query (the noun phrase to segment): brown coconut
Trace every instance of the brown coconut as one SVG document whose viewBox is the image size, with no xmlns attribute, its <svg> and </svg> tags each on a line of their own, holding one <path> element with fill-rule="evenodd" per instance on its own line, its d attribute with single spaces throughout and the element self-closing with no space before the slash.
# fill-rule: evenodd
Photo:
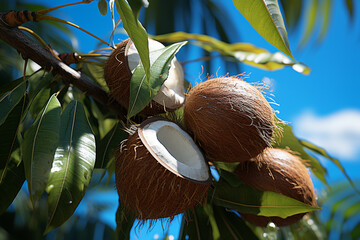
<svg viewBox="0 0 360 240">
<path fill-rule="evenodd" d="M 254 86 L 240 79 L 233 77 L 223 77 L 208 80 L 199 84 L 189 91 L 185 101 L 184 118 L 185 124 L 189 131 L 194 136 L 195 140 L 203 149 L 210 159 L 217 161 L 230 162 L 237 162 L 249 160 L 259 154 L 268 146 L 272 136 L 274 128 L 274 115 L 272 109 L 269 104 L 258 89 Z"/>
<path fill-rule="evenodd" d="M 247 162 L 240 163 L 235 172 L 235 173 L 244 184 L 263 191 L 270 191 L 285 195 L 312 206 L 317 206 L 315 193 L 312 181 L 302 159 L 282 149 L 268 148 L 260 156 Z M 240 214 L 249 222 L 255 225 L 265 227 L 269 222 L 273 222 L 278 226 L 284 226 L 292 224 L 301 219 L 306 213 L 297 214 L 284 219 L 280 217 L 266 217 L 253 214 L 244 214 Z"/>
<path fill-rule="evenodd" d="M 139 219 L 144 220 L 171 217 L 183 212 L 194 206 L 202 204 L 204 201 L 211 183 L 209 169 L 201 153 L 189 135 L 182 130 L 175 123 L 159 118 L 153 117 L 143 122 L 133 135 L 131 135 L 118 151 L 116 157 L 116 169 L 115 173 L 117 190 L 119 195 L 119 200 L 124 209 L 132 213 Z"/>
<path fill-rule="evenodd" d="M 132 73 L 140 63 L 140 57 L 131 39 L 126 39 L 126 40 L 118 44 L 116 48 L 109 57 L 104 69 L 104 77 L 110 90 L 109 95 L 127 109 L 129 108 L 130 88 L 130 84 Z M 173 111 L 182 106 L 185 100 L 184 91 L 184 75 L 182 67 L 175 56 L 171 63 L 171 64 L 168 76 L 158 93 L 149 104 L 142 112 L 143 114 L 152 115 L 165 112 L 166 111 Z M 151 39 L 149 39 L 149 51 L 155 51 L 165 47 L 161 43 Z M 159 55 L 155 54 L 150 56 L 150 63 L 152 64 Z"/>
</svg>

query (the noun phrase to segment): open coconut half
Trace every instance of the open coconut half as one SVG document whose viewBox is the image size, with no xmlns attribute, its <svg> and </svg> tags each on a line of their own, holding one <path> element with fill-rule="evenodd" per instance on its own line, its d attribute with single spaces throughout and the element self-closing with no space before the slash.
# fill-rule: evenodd
<svg viewBox="0 0 360 240">
<path fill-rule="evenodd" d="M 138 65 L 141 64 L 139 53 L 130 38 L 117 45 L 117 47 L 110 56 L 105 66 L 104 72 L 104 76 L 110 91 L 110 96 L 112 97 L 127 109 L 129 108 L 130 88 L 130 83 L 132 75 Z M 153 99 L 151 103 L 143 110 L 144 114 L 151 114 L 161 113 L 165 111 L 172 111 L 182 106 L 185 100 L 184 89 L 184 73 L 181 65 L 177 60 L 175 56 L 172 60 L 167 80 L 165 80 L 158 93 Z M 150 59 L 150 64 L 151 66 L 161 53 L 159 50 L 165 47 L 163 44 L 152 39 L 148 39 L 149 43 Z"/>
<path fill-rule="evenodd" d="M 208 166 L 202 154 L 189 135 L 185 132 L 176 124 L 165 119 L 153 117 L 143 122 L 133 135 L 132 134 L 117 152 L 115 178 L 120 202 L 123 207 L 134 214 L 139 219 L 145 220 L 172 217 L 187 210 L 192 207 L 203 203 L 207 195 L 211 182 L 209 170 Z"/>
<path fill-rule="evenodd" d="M 234 172 L 243 183 L 254 188 L 264 191 L 272 191 L 295 199 L 312 206 L 317 206 L 315 193 L 312 181 L 302 159 L 282 149 L 272 148 L 267 148 L 263 153 L 250 161 L 240 163 L 236 170 Z M 269 222 L 273 222 L 278 226 L 284 226 L 292 224 L 301 219 L 306 213 L 302 213 L 287 217 L 284 219 L 280 217 L 270 217 L 258 216 L 254 214 L 241 214 L 246 220 L 255 225 L 265 227 Z"/>
</svg>

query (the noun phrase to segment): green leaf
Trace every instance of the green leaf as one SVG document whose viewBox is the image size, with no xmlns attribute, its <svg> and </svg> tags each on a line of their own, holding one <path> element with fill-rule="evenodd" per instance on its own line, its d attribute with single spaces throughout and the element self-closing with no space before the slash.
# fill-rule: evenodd
<svg viewBox="0 0 360 240">
<path fill-rule="evenodd" d="M 215 217 L 220 234 L 222 240 L 223 239 L 229 239 L 240 240 L 244 239 L 249 240 L 254 240 L 258 239 L 254 233 L 241 218 L 234 213 L 226 210 L 226 209 L 221 207 L 215 206 L 213 206 L 214 217 Z"/>
<path fill-rule="evenodd" d="M 105 0 L 99 0 L 98 4 L 98 8 L 100 13 L 105 16 L 107 13 L 107 1 Z"/>
<path fill-rule="evenodd" d="M 314 31 L 315 30 L 315 26 L 316 20 L 318 16 L 318 10 L 319 0 L 312 0 L 308 6 L 306 22 L 306 27 L 304 35 L 300 43 L 300 47 L 301 45 L 302 47 L 309 41 L 310 37 Z"/>
<path fill-rule="evenodd" d="M 59 136 L 61 106 L 54 93 L 43 110 L 38 116 L 34 122 L 27 130 L 24 136 L 24 140 L 21 147 L 25 170 L 25 174 L 28 184 L 30 198 L 34 207 L 35 207 L 38 200 L 45 190 L 54 156 Z"/>
<path fill-rule="evenodd" d="M 150 61 L 149 57 L 148 38 L 146 31 L 133 13 L 131 8 L 125 0 L 115 0 L 116 8 L 122 20 L 123 26 L 124 28 L 135 45 L 135 46 L 138 51 L 146 76 L 149 81 L 150 78 Z"/>
<path fill-rule="evenodd" d="M 122 128 L 118 121 L 116 124 L 103 138 L 98 140 L 96 146 L 97 149 L 96 154 L 96 161 L 95 168 L 104 168 L 114 156 L 115 154 L 115 149 L 120 146 L 121 141 L 127 138 L 129 136 L 128 135 Z"/>
<path fill-rule="evenodd" d="M 167 79 L 172 59 L 173 59 L 182 46 L 183 46 L 188 42 L 179 42 L 171 45 L 167 47 L 151 53 L 152 54 L 157 54 L 161 53 L 151 66 L 150 70 L 151 74 L 149 83 L 144 83 L 145 75 L 144 68 L 140 65 L 136 68 L 132 76 L 130 84 L 130 98 L 128 114 L 129 118 L 135 115 L 145 108 L 156 95 L 160 89 L 165 80 Z"/>
<path fill-rule="evenodd" d="M 22 78 L 19 79 L 11 82 L 2 86 L 1 85 L 0 96 L 0 125 L 2 125 L 11 111 L 20 101 L 23 97 L 26 89 L 26 81 L 22 80 L 24 79 Z"/>
<path fill-rule="evenodd" d="M 51 96 L 51 89 L 49 88 L 44 88 L 33 98 L 30 106 L 29 111 L 32 117 L 35 118 L 37 117 L 39 113 L 41 113 L 42 110 L 47 103 Z"/>
<path fill-rule="evenodd" d="M 294 59 L 291 53 L 288 41 L 288 38 L 282 15 L 277 0 L 233 0 L 233 2 L 236 7 L 245 18 L 246 18 L 256 31 L 270 43 L 283 52 L 289 56 Z"/>
<path fill-rule="evenodd" d="M 134 15 L 137 20 L 139 17 L 140 10 L 142 6 L 143 6 L 147 7 L 149 4 L 147 0 L 132 0 L 128 1 L 129 4 L 130 5 Z"/>
<path fill-rule="evenodd" d="M 260 48 L 248 43 L 235 43 L 231 44 L 224 42 L 218 40 L 212 37 L 205 35 L 188 33 L 184 32 L 175 32 L 167 34 L 155 36 L 153 38 L 159 41 L 164 42 L 174 42 L 188 40 L 196 40 L 189 42 L 204 49 L 209 52 L 216 51 L 220 53 L 221 55 L 231 57 L 231 61 L 237 61 L 242 62 L 251 66 L 259 68 L 266 70 L 279 70 L 287 66 L 291 66 L 295 71 L 305 74 L 309 74 L 311 70 L 310 68 L 303 64 L 297 63 L 282 53 L 281 52 L 271 53 L 264 49 Z"/>
<path fill-rule="evenodd" d="M 310 212 L 319 209 L 318 207 L 314 207 L 286 196 L 274 192 L 257 190 L 244 184 L 234 175 L 226 171 L 222 171 L 220 181 L 215 183 L 214 204 L 244 213 L 256 214 L 262 216 L 277 216 L 283 218 L 285 218 L 296 214 Z"/>
<path fill-rule="evenodd" d="M 25 180 L 24 166 L 20 156 L 20 149 L 18 148 L 12 153 L 8 162 L 5 168 L 0 168 L 0 192 L 1 196 L 0 203 L 0 215 L 5 212 L 7 208 L 8 208 L 15 198 L 20 190 Z"/>
<path fill-rule="evenodd" d="M 209 217 L 208 215 L 202 207 L 195 207 L 187 211 L 183 217 L 180 231 L 179 238 L 181 240 L 185 240 L 189 239 L 194 240 L 202 240 L 204 239 L 209 240 L 213 240 L 212 228 L 209 221 Z"/>
<path fill-rule="evenodd" d="M 98 84 L 107 92 L 109 92 L 109 89 L 106 83 L 104 76 L 104 68 L 96 64 L 88 63 L 87 63 L 83 66 L 88 69 L 89 74 L 96 82 Z"/>
<path fill-rule="evenodd" d="M 340 161 L 330 156 L 324 149 L 317 146 L 309 142 L 302 140 L 300 140 L 300 143 L 306 148 L 310 150 L 323 156 L 335 164 L 341 171 L 353 187 L 358 193 L 360 193 L 359 191 L 349 176 L 346 172 L 344 168 L 341 164 Z"/>
<path fill-rule="evenodd" d="M 352 21 L 354 18 L 354 4 L 353 2 L 355 1 L 351 0 L 344 0 L 346 1 L 346 5 L 348 13 Z"/>
<path fill-rule="evenodd" d="M 68 105 L 61 116 L 59 143 L 55 153 L 55 156 L 49 177 L 48 184 L 46 190 L 48 194 L 48 221 L 45 233 L 47 233 L 65 222 L 74 212 L 84 195 L 90 181 L 95 162 L 95 139 L 86 117 L 83 105 L 77 101 L 71 101 Z"/>
<path fill-rule="evenodd" d="M 24 167 L 21 161 L 19 148 L 18 147 L 18 142 L 16 138 L 18 132 L 20 121 L 22 117 L 25 103 L 23 98 L 17 105 L 9 114 L 7 119 L 4 124 L 0 126 L 0 134 L 1 138 L 0 143 L 0 196 L 2 196 L 0 199 L 0 215 L 4 212 L 12 202 L 21 188 L 25 180 Z"/>
<path fill-rule="evenodd" d="M 286 149 L 288 148 L 293 151 L 299 153 L 301 158 L 305 160 L 310 164 L 311 170 L 317 178 L 325 184 L 327 184 L 327 182 L 325 176 L 327 175 L 327 171 L 321 164 L 319 160 L 311 156 L 306 152 L 302 143 L 301 142 L 294 134 L 291 126 L 280 122 L 277 128 L 283 130 L 275 135 L 275 138 L 272 144 L 275 147 Z"/>
<path fill-rule="evenodd" d="M 120 206 L 119 206 L 116 213 L 116 224 L 117 224 L 115 232 L 115 239 L 118 240 L 129 240 L 130 238 L 130 232 L 132 228 L 136 218 L 135 217 L 125 213 L 126 212 L 122 211 L 122 207 Z"/>
<path fill-rule="evenodd" d="M 330 23 L 330 16 L 332 8 L 332 0 L 326 0 L 321 3 L 323 4 L 320 9 L 321 9 L 323 17 L 322 23 L 323 22 L 320 34 L 319 35 L 317 41 L 321 41 L 325 38 L 326 34 L 328 31 Z"/>
</svg>

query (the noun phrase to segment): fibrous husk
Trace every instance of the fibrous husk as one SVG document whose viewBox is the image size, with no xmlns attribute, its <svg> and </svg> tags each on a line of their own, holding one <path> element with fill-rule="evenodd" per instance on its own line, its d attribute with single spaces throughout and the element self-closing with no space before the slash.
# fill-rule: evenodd
<svg viewBox="0 0 360 240">
<path fill-rule="evenodd" d="M 256 158 L 246 162 L 240 163 L 236 170 L 234 172 L 243 183 L 254 188 L 264 191 L 270 191 L 285 195 L 312 206 L 317 206 L 315 193 L 312 181 L 303 160 L 283 149 L 267 148 L 263 153 Z M 269 222 L 273 222 L 278 226 L 284 226 L 292 224 L 301 219 L 306 213 L 297 214 L 284 219 L 280 217 L 266 217 L 253 214 L 248 214 L 240 213 L 246 220 L 255 225 L 265 227 Z"/>
<path fill-rule="evenodd" d="M 130 88 L 130 84 L 132 73 L 140 63 L 140 57 L 131 39 L 126 39 L 126 40 L 118 44 L 116 48 L 109 57 L 104 69 L 104 77 L 110 90 L 109 95 L 127 109 L 129 108 Z M 184 75 L 182 67 L 175 56 L 171 63 L 168 77 L 164 82 L 158 93 L 149 104 L 141 113 L 148 115 L 152 115 L 165 112 L 166 111 L 173 111 L 183 105 L 185 99 L 184 92 Z M 149 39 L 149 50 L 154 51 L 165 47 L 161 43 L 151 39 Z M 153 63 L 156 59 L 150 57 L 150 62 Z"/>
<path fill-rule="evenodd" d="M 205 161 L 199 165 L 206 166 L 206 169 L 202 169 L 206 176 L 201 180 L 192 179 L 189 177 L 183 176 L 180 172 L 164 163 L 159 156 L 156 156 L 154 150 L 148 148 L 152 144 L 145 141 L 152 141 L 144 138 L 141 132 L 150 123 L 157 121 L 167 121 L 159 118 L 151 118 L 141 124 L 139 128 L 128 139 L 117 152 L 116 159 L 116 169 L 115 173 L 117 190 L 119 195 L 119 200 L 124 209 L 135 215 L 138 219 L 143 220 L 156 219 L 170 217 L 170 218 L 185 211 L 194 206 L 203 204 L 207 196 L 207 193 L 211 183 L 209 171 Z M 191 140 L 190 136 L 187 137 Z"/>
<path fill-rule="evenodd" d="M 274 128 L 274 115 L 271 107 L 259 90 L 254 86 L 240 79 L 233 77 L 223 77 L 221 78 L 210 79 L 195 86 L 188 94 L 185 101 L 184 118 L 185 124 L 189 132 L 193 134 L 195 140 L 208 156 L 211 160 L 227 162 L 239 162 L 248 160 L 254 157 L 263 151 L 270 143 Z"/>
</svg>

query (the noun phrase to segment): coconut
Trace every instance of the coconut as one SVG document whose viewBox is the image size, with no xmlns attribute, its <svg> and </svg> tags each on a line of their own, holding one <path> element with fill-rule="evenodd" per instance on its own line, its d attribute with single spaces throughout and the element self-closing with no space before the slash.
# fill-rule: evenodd
<svg viewBox="0 0 360 240">
<path fill-rule="evenodd" d="M 142 220 L 172 217 L 187 210 L 192 207 L 203 203 L 206 198 L 208 190 L 211 184 L 209 168 L 201 152 L 189 135 L 173 122 L 160 118 L 152 117 L 141 124 L 122 146 L 118 151 L 116 157 L 116 169 L 115 173 L 116 181 L 116 185 L 121 205 L 125 209 L 134 214 L 137 218 Z"/>
<path fill-rule="evenodd" d="M 234 172 L 243 183 L 254 188 L 264 191 L 270 191 L 278 193 L 297 200 L 312 206 L 317 206 L 315 193 L 312 181 L 302 159 L 282 149 L 268 148 L 260 155 L 251 161 L 240 163 Z M 284 226 L 292 224 L 301 219 L 306 213 L 302 213 L 287 217 L 284 219 L 280 217 L 270 217 L 258 216 L 254 214 L 241 214 L 246 220 L 255 225 L 265 227 L 269 222 L 273 222 L 278 226 Z"/>
<path fill-rule="evenodd" d="M 130 38 L 116 45 L 117 47 L 110 56 L 104 68 L 104 76 L 110 90 L 109 95 L 127 109 L 129 108 L 130 88 L 130 83 L 132 75 L 136 67 L 141 63 L 139 53 Z M 184 73 L 182 67 L 175 56 L 171 62 L 168 76 L 161 87 L 158 93 L 147 107 L 143 111 L 144 114 L 151 114 L 162 113 L 165 111 L 172 111 L 182 106 L 185 100 L 184 89 Z M 160 53 L 158 50 L 164 48 L 164 45 L 154 40 L 149 39 L 150 63 L 151 64 L 159 57 Z"/>
<path fill-rule="evenodd" d="M 220 78 L 210 79 L 197 85 L 191 89 L 186 98 L 184 113 L 184 121 L 187 128 L 194 137 L 199 146 L 203 148 L 204 152 L 208 155 L 209 159 L 226 162 L 238 162 L 248 160 L 262 152 L 269 145 L 274 129 L 274 117 L 272 109 L 269 104 L 258 89 L 254 86 L 240 79 L 233 77 L 224 77 Z"/>
</svg>

